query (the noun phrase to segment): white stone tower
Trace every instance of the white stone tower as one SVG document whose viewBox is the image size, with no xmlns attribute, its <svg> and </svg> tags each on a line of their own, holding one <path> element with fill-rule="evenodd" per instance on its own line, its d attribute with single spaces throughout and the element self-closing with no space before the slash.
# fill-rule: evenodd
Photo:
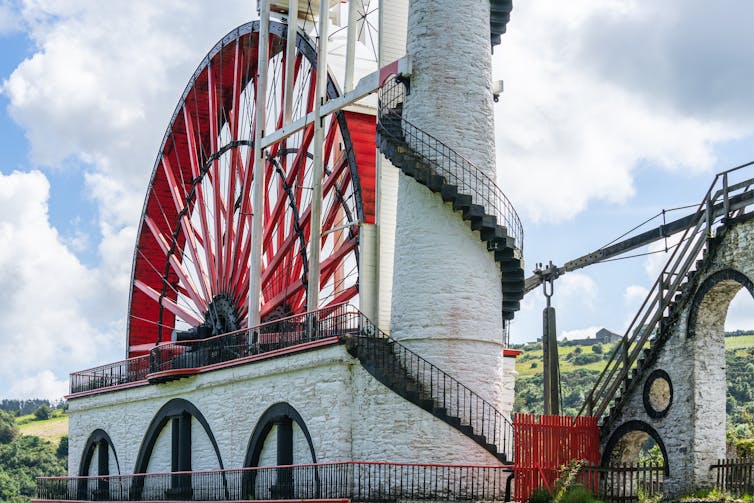
<svg viewBox="0 0 754 503">
<path fill-rule="evenodd" d="M 490 403 L 500 404 L 503 338 L 501 271 L 493 255 L 479 236 L 441 196 L 401 173 L 398 186 L 391 326 L 392 335 L 477 392 Z M 403 117 L 416 127 L 428 133 L 469 160 L 490 180 L 495 181 L 493 102 L 491 75 L 490 0 L 412 0 L 410 4 L 407 49 L 413 63 L 409 94 L 405 99 Z"/>
</svg>

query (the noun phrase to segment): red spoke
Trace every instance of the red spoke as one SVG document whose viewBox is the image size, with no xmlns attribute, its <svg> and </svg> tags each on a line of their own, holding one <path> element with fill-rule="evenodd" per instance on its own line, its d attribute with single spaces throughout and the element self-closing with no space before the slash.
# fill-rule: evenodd
<svg viewBox="0 0 754 503">
<path fill-rule="evenodd" d="M 198 270 L 200 286 L 206 299 L 211 299 L 207 273 L 202 264 L 197 246 L 197 238 L 194 226 L 184 214 L 181 220 L 181 227 L 194 263 Z M 177 183 L 170 163 L 167 157 L 163 156 L 162 161 L 163 170 L 178 214 L 180 215 L 184 208 L 184 200 L 181 199 L 180 190 Z"/>
<path fill-rule="evenodd" d="M 219 158 L 215 158 L 212 162 L 212 176 L 210 180 L 214 202 L 214 228 L 215 240 L 214 247 L 216 263 L 216 267 L 219 272 L 223 270 L 223 258 L 222 233 L 219 231 L 223 228 L 221 220 L 224 213 L 222 199 L 221 178 L 219 168 Z M 208 63 L 207 72 L 207 85 L 209 124 L 210 152 L 214 155 L 218 150 L 218 131 L 217 126 L 219 118 L 213 66 Z M 221 290 L 224 286 L 216 283 L 215 287 Z"/>
<path fill-rule="evenodd" d="M 217 272 L 215 267 L 215 263 L 211 248 L 211 236 L 209 232 L 206 211 L 206 206 L 203 194 L 201 183 L 195 183 L 194 188 L 196 195 L 196 202 L 195 209 L 199 214 L 202 231 L 202 240 L 206 258 L 206 264 L 208 268 L 210 283 L 214 291 L 217 285 Z M 199 162 L 197 158 L 198 151 L 194 134 L 194 128 L 192 119 L 184 104 L 183 110 L 184 122 L 188 143 L 188 148 L 192 174 L 195 180 L 199 180 L 200 172 Z"/>
<path fill-rule="evenodd" d="M 267 317 L 281 307 L 298 314 L 306 308 L 305 272 L 307 265 L 302 249 L 310 246 L 311 195 L 313 124 L 306 127 L 286 139 L 269 146 L 264 167 L 263 202 L 259 208 L 252 207 L 251 196 L 256 147 L 250 142 L 259 126 L 255 114 L 258 43 L 268 43 L 279 48 L 285 41 L 273 32 L 267 41 L 259 41 L 253 29 L 239 31 L 233 40 L 219 43 L 195 74 L 168 129 L 150 185 L 138 239 L 129 316 L 129 348 L 154 342 L 165 336 L 164 329 L 173 330 L 176 324 L 194 326 L 201 324 L 219 292 L 227 294 L 241 320 L 249 315 L 249 259 L 252 246 L 251 213 L 262 212 L 262 317 Z M 322 147 L 324 165 L 332 171 L 323 180 L 322 230 L 329 231 L 317 245 L 322 247 L 320 286 L 322 305 L 331 306 L 358 296 L 358 271 L 355 257 L 359 239 L 359 227 L 343 227 L 359 207 L 359 187 L 354 187 L 353 172 L 339 143 L 350 137 L 340 130 L 340 123 L 335 115 L 328 118 Z M 272 129 L 284 126 L 286 102 L 292 105 L 293 120 L 301 117 L 314 109 L 316 73 L 308 51 L 297 50 L 289 74 L 287 56 L 272 50 L 268 63 L 270 88 L 267 125 Z M 292 83 L 295 91 L 290 97 L 284 94 Z M 219 154 L 230 142 L 234 146 Z M 349 153 L 354 146 L 344 145 Z"/>
<path fill-rule="evenodd" d="M 157 227 L 153 220 L 147 216 L 145 222 L 152 233 L 164 254 L 168 257 L 173 270 L 178 276 L 184 287 L 188 297 L 192 299 L 200 311 L 207 311 L 207 303 L 200 296 L 188 272 L 178 260 L 174 252 L 169 254 L 170 246 L 167 240 Z"/>
<path fill-rule="evenodd" d="M 155 290 L 141 281 L 137 279 L 134 282 L 134 286 L 165 308 L 186 322 L 198 325 L 202 324 L 204 320 L 187 311 L 176 303 L 166 297 L 161 297 L 160 293 Z"/>
</svg>

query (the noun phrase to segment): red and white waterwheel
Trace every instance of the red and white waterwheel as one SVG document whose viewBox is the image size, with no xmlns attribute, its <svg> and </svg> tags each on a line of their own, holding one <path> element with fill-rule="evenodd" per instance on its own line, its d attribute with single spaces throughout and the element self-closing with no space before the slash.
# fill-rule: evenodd
<svg viewBox="0 0 754 503">
<path fill-rule="evenodd" d="M 173 114 L 154 167 L 143 210 L 134 258 L 128 322 L 128 356 L 141 354 L 157 342 L 170 340 L 172 332 L 207 325 L 215 335 L 247 326 L 252 211 L 263 211 L 261 321 L 305 311 L 307 283 L 313 147 L 313 126 L 308 127 L 268 149 L 262 208 L 251 208 L 254 132 L 258 126 L 254 114 L 259 25 L 257 21 L 235 29 L 213 48 L 195 72 Z M 374 123 L 340 113 L 328 117 L 325 130 L 322 221 L 320 307 L 355 299 L 358 294 L 359 222 L 365 221 L 357 157 L 374 157 L 374 138 L 362 133 Z M 294 75 L 285 75 L 286 24 L 270 22 L 266 132 L 279 128 L 282 123 L 287 78 L 293 78 L 293 121 L 314 109 L 316 46 L 306 35 L 298 33 Z M 372 144 L 353 147 L 348 124 L 355 124 L 356 136 Z M 337 88 L 330 77 L 327 97 L 337 97 Z"/>
</svg>

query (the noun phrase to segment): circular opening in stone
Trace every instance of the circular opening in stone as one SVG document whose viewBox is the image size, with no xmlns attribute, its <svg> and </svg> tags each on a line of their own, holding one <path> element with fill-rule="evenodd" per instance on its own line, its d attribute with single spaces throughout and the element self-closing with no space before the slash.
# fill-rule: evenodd
<svg viewBox="0 0 754 503">
<path fill-rule="evenodd" d="M 647 413 L 652 417 L 656 418 L 663 417 L 667 412 L 672 402 L 672 386 L 669 375 L 664 370 L 656 370 L 650 375 L 645 384 L 644 389 L 644 403 Z"/>
</svg>

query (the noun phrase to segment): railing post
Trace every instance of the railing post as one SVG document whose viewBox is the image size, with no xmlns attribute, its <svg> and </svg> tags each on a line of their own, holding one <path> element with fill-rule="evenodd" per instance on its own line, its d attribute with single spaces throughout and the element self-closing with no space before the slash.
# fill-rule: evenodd
<svg viewBox="0 0 754 503">
<path fill-rule="evenodd" d="M 623 355 L 624 377 L 624 388 L 627 389 L 628 385 L 628 381 L 629 359 L 628 355 L 629 347 L 626 335 L 623 339 Z"/>
<path fill-rule="evenodd" d="M 713 228 L 712 230 L 713 219 L 712 202 L 711 198 L 708 198 L 706 204 L 705 212 L 707 227 L 707 237 L 712 239 L 713 235 Z"/>
<path fill-rule="evenodd" d="M 725 217 L 726 222 L 730 215 L 730 207 L 728 183 L 728 174 L 727 172 L 723 174 L 723 200 Z"/>
</svg>

